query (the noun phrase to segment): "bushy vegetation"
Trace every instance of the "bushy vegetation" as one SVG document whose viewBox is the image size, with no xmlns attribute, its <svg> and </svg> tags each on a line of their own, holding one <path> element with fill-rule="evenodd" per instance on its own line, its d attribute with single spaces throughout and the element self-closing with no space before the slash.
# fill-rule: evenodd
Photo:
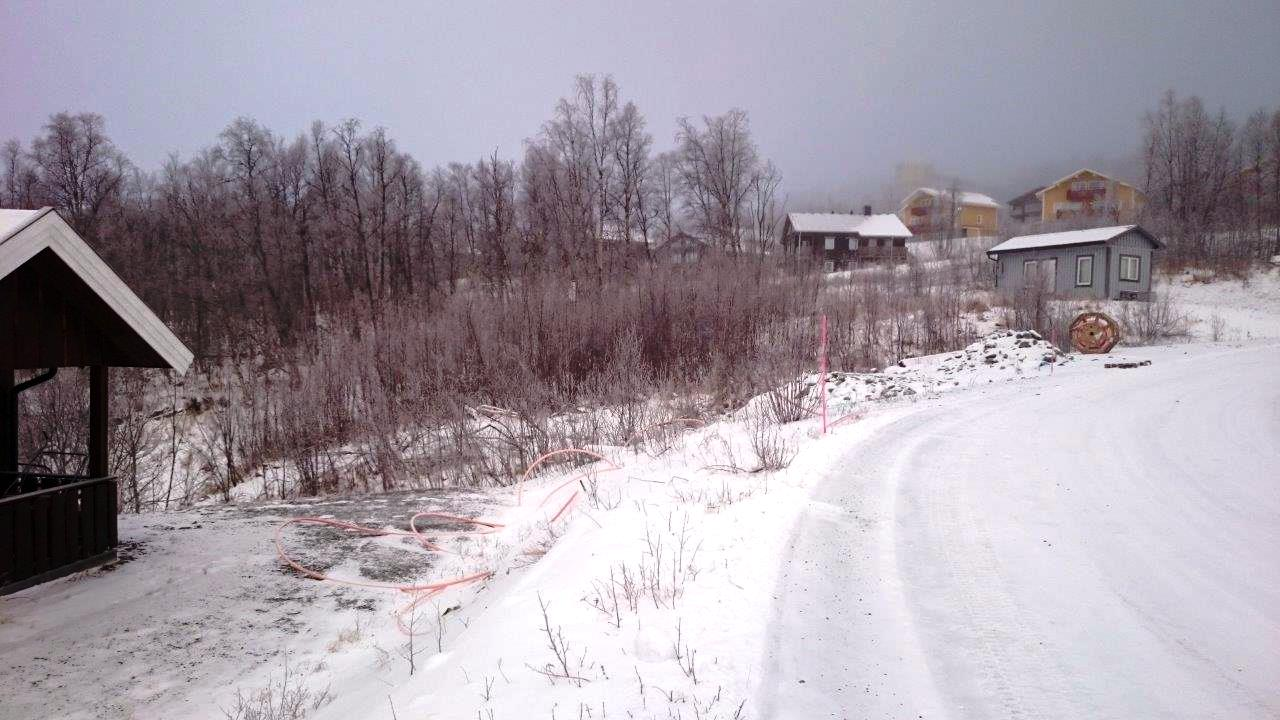
<svg viewBox="0 0 1280 720">
<path fill-rule="evenodd" d="M 196 368 L 184 380 L 122 369 L 114 372 L 112 469 L 122 478 L 122 507 L 135 511 L 181 505 L 209 493 L 225 496 L 255 471 L 272 495 L 505 482 L 537 452 L 568 442 L 623 442 L 647 423 L 725 409 L 816 368 L 817 316 L 829 318 L 831 367 L 850 371 L 882 367 L 905 356 L 949 351 L 975 340 L 977 317 L 998 302 L 1011 326 L 1033 329 L 1064 348 L 1072 308 L 1035 291 L 1004 299 L 991 297 L 990 238 L 954 240 L 914 249 L 910 265 L 855 270 L 827 278 L 779 250 L 779 171 L 756 150 L 744 112 L 681 120 L 669 151 L 655 152 L 642 115 L 609 78 L 583 76 L 558 103 L 519 161 L 491 157 L 425 170 L 381 128 L 366 132 L 354 120 L 315 125 L 290 141 L 245 117 L 233 121 L 207 149 L 149 175 L 134 167 L 111 142 L 100 116 L 58 114 L 27 147 L 11 141 L 0 155 L 0 207 L 55 206 L 197 353 Z M 1242 127 L 1170 94 L 1145 121 L 1149 205 L 1142 221 L 1170 240 L 1169 262 L 1245 272 L 1250 262 L 1275 252 L 1280 115 L 1256 114 Z M 24 395 L 23 456 L 55 471 L 75 472 L 83 452 L 84 389 L 75 371 L 66 371 L 56 381 Z M 1179 314 L 1165 301 L 1133 307 L 1121 320 L 1146 340 L 1177 335 Z M 663 256 L 662 244 L 684 231 L 706 243 L 700 262 L 682 266 Z"/>
</svg>

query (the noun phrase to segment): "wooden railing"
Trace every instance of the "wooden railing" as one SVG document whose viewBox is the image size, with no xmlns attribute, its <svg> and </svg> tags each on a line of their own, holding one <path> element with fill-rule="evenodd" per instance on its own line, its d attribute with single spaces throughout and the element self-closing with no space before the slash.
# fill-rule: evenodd
<svg viewBox="0 0 1280 720">
<path fill-rule="evenodd" d="M 12 593 L 113 559 L 117 540 L 117 494 L 115 477 L 94 478 L 21 472 L 0 472 L 0 595 Z"/>
<path fill-rule="evenodd" d="M 1105 197 L 1107 191 L 1105 187 L 1100 188 L 1093 188 L 1077 190 L 1073 189 L 1068 189 L 1067 194 L 1068 201 L 1090 201 Z"/>
<path fill-rule="evenodd" d="M 883 248 L 872 246 L 870 247 L 860 247 L 853 250 L 848 253 L 846 262 L 855 264 L 885 262 L 906 262 L 910 257 L 905 247 L 888 246 Z"/>
</svg>

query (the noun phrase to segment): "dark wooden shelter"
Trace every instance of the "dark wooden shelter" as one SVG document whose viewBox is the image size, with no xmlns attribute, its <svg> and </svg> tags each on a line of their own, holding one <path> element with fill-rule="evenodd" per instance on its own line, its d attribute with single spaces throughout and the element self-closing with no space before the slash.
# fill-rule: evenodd
<svg viewBox="0 0 1280 720">
<path fill-rule="evenodd" d="M 109 367 L 168 368 L 184 373 L 192 360 L 191 352 L 55 211 L 46 207 L 41 210 L 0 210 L 0 596 L 114 559 L 117 542 L 117 485 L 108 468 Z M 87 456 L 83 475 L 50 474 L 37 458 L 19 458 L 19 394 L 55 376 L 60 368 L 89 368 L 89 418 Z"/>
</svg>

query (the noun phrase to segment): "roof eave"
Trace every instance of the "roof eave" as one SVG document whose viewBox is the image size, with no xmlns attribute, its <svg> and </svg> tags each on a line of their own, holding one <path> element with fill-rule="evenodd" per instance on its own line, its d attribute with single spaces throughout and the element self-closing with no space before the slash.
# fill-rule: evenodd
<svg viewBox="0 0 1280 720">
<path fill-rule="evenodd" d="M 52 207 L 46 206 L 41 208 L 31 217 L 24 222 L 12 228 L 0 238 L 0 244 L 15 236 L 41 219 L 51 212 L 56 212 Z"/>
<path fill-rule="evenodd" d="M 45 207 L 40 214 L 7 235 L 0 244 L 0 279 L 19 268 L 41 251 L 49 249 L 110 307 L 113 312 L 173 370 L 184 374 L 194 359 L 193 353 L 76 232 L 55 209 Z M 34 230 L 38 222 L 51 217 L 58 225 L 41 234 Z"/>
</svg>

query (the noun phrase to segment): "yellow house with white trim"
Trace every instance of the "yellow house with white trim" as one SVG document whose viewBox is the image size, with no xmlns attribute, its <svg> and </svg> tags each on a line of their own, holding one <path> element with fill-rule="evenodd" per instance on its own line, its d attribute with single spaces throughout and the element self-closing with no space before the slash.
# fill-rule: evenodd
<svg viewBox="0 0 1280 720">
<path fill-rule="evenodd" d="M 1042 221 L 1047 222 L 1096 219 L 1103 219 L 1117 223 L 1130 223 L 1135 221 L 1146 201 L 1142 192 L 1132 185 L 1086 168 L 1071 174 L 1047 186 L 1035 194 L 1042 202 Z"/>
<path fill-rule="evenodd" d="M 998 233 L 999 203 L 989 196 L 977 192 L 941 190 L 925 187 L 921 187 L 912 192 L 903 202 L 899 211 L 899 216 L 914 235 L 948 235 L 955 234 L 969 237 L 994 235 Z"/>
</svg>

